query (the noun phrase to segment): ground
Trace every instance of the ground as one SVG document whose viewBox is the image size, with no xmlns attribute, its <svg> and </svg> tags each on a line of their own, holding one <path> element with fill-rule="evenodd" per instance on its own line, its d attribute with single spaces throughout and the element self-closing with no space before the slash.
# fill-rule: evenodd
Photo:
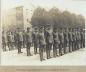
<svg viewBox="0 0 86 72">
<path fill-rule="evenodd" d="M 1 65 L 6 65 L 4 66 L 9 65 L 17 65 L 22 66 L 20 65 L 31 66 L 40 66 L 38 65 L 42 66 L 53 65 L 58 66 L 62 66 L 60 65 L 64 66 L 68 66 L 66 65 L 71 66 L 72 66 L 83 65 L 81 66 L 86 65 L 86 49 L 85 48 L 81 49 L 78 50 L 71 53 L 68 53 L 62 56 L 54 58 L 48 59 L 46 59 L 46 52 L 44 56 L 46 60 L 45 60 L 41 62 L 39 58 L 39 54 L 35 55 L 33 54 L 33 50 L 31 50 L 31 51 L 33 55 L 33 56 L 28 57 L 30 56 L 26 56 L 26 49 L 25 48 L 23 49 L 22 50 L 23 53 L 22 54 L 18 54 L 17 51 L 17 50 L 8 51 L 4 52 L 1 53 Z M 52 57 L 52 54 L 51 55 Z"/>
</svg>

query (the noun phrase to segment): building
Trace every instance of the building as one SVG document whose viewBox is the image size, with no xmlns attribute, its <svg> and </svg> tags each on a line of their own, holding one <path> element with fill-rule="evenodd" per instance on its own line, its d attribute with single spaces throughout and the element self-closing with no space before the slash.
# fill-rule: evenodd
<svg viewBox="0 0 86 72">
<path fill-rule="evenodd" d="M 23 6 L 19 6 L 14 8 L 13 8 L 9 10 L 7 10 L 9 11 L 4 14 L 6 15 L 2 17 L 5 17 L 3 19 L 2 28 L 7 31 L 10 30 L 10 31 L 14 31 L 17 29 L 15 28 L 25 29 L 25 31 L 27 27 L 31 27 L 31 23 L 29 22 L 31 22 L 32 10 L 33 9 L 28 9 L 28 8 Z"/>
</svg>

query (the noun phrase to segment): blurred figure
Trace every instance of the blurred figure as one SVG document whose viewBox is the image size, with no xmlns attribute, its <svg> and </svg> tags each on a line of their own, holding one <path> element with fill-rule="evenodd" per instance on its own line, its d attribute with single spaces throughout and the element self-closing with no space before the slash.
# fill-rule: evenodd
<svg viewBox="0 0 86 72">
<path fill-rule="evenodd" d="M 21 52 L 22 44 L 23 38 L 22 33 L 20 29 L 21 28 L 17 28 L 16 39 L 17 44 L 16 42 L 17 45 L 18 53 L 19 54 L 24 52 Z"/>
<path fill-rule="evenodd" d="M 32 56 L 31 52 L 30 52 L 32 41 L 32 32 L 31 32 L 29 27 L 27 28 L 26 37 L 26 46 L 27 52 L 27 56 Z"/>
<path fill-rule="evenodd" d="M 50 25 L 47 25 L 47 27 L 45 31 L 45 35 L 46 43 L 46 49 L 47 59 L 50 59 L 52 57 L 50 55 L 53 43 L 53 33 Z"/>
<path fill-rule="evenodd" d="M 6 38 L 4 30 L 2 33 L 2 47 L 3 51 L 6 51 Z"/>
<path fill-rule="evenodd" d="M 72 28 L 69 28 L 68 36 L 69 44 L 69 52 L 73 51 L 73 44 L 72 33 Z"/>
<path fill-rule="evenodd" d="M 64 39 L 63 31 L 62 28 L 60 28 L 59 33 L 59 38 L 60 42 L 59 47 L 59 55 L 62 56 L 63 55 L 62 51 L 63 51 Z"/>
<path fill-rule="evenodd" d="M 40 61 L 41 61 L 45 60 L 43 56 L 44 51 L 46 43 L 45 40 L 44 31 L 44 27 L 40 27 L 39 32 L 39 49 Z"/>
<path fill-rule="evenodd" d="M 67 28 L 64 28 L 64 33 L 63 31 L 64 39 L 64 46 L 63 44 L 64 48 L 64 54 L 66 54 L 68 41 L 69 41 L 68 38 L 68 33 Z"/>
<path fill-rule="evenodd" d="M 34 28 L 34 31 L 32 37 L 33 35 L 33 39 L 34 49 L 34 54 L 35 54 L 39 53 L 37 52 L 39 41 L 39 37 L 38 28 Z"/>
<path fill-rule="evenodd" d="M 58 30 L 59 29 L 55 28 L 53 30 L 53 57 L 59 56 L 57 54 L 57 49 L 59 49 L 59 43 L 60 43 L 58 35 Z"/>
</svg>

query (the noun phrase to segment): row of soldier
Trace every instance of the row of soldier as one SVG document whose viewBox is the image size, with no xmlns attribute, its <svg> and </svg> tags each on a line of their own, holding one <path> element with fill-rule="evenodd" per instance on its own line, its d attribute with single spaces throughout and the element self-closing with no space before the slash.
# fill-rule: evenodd
<svg viewBox="0 0 86 72">
<path fill-rule="evenodd" d="M 53 57 L 61 56 L 69 52 L 71 52 L 81 49 L 79 48 L 84 48 L 85 46 L 85 31 L 83 29 L 77 28 L 53 28 L 53 30 L 49 24 L 45 29 L 43 26 L 42 26 L 38 28 L 36 26 L 36 29 L 35 27 L 33 31 L 29 30 L 32 29 L 28 27 L 26 32 L 24 31 L 20 31 L 22 30 L 18 28 L 16 32 L 12 33 L 14 32 L 8 32 L 6 36 L 7 36 L 7 40 L 5 40 L 4 31 L 2 34 L 2 39 L 3 51 L 6 51 L 7 46 L 6 48 L 7 45 L 10 51 L 11 50 L 14 48 L 17 48 L 18 50 L 18 54 L 22 53 L 21 48 L 23 48 L 21 47 L 26 48 L 27 54 L 27 56 L 32 56 L 31 51 L 32 47 L 33 48 L 32 46 L 34 46 L 34 54 L 38 54 L 40 55 L 40 59 L 41 61 L 44 60 L 44 56 L 43 56 L 46 51 L 46 55 L 47 59 L 50 59 L 51 57 L 51 51 L 53 51 Z M 68 49 L 68 51 L 66 50 Z"/>
</svg>

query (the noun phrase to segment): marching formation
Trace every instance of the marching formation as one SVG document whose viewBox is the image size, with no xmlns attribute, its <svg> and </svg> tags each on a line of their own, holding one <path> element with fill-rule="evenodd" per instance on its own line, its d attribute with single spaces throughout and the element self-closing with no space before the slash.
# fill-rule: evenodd
<svg viewBox="0 0 86 72">
<path fill-rule="evenodd" d="M 16 28 L 18 29 L 14 32 L 9 31 L 5 33 L 3 30 L 2 35 L 2 47 L 3 51 L 7 51 L 7 45 L 9 49 L 9 51 L 16 49 L 18 49 L 18 54 L 24 53 L 20 50 L 23 48 L 27 48 L 26 49 L 27 56 L 32 56 L 31 49 L 34 50 L 34 55 L 37 54 L 39 54 L 40 58 L 40 62 L 41 61 L 45 60 L 44 55 L 45 52 L 46 54 L 46 58 L 48 59 L 52 58 L 51 54 L 53 51 L 53 57 L 56 57 L 61 56 L 68 53 L 78 50 L 82 48 L 85 48 L 85 31 L 83 29 L 79 28 L 53 28 L 49 25 L 47 25 L 47 27 L 42 26 L 38 27 L 34 27 L 32 31 L 30 27 L 28 27 L 26 31 L 24 30 L 19 29 L 21 28 Z"/>
</svg>

